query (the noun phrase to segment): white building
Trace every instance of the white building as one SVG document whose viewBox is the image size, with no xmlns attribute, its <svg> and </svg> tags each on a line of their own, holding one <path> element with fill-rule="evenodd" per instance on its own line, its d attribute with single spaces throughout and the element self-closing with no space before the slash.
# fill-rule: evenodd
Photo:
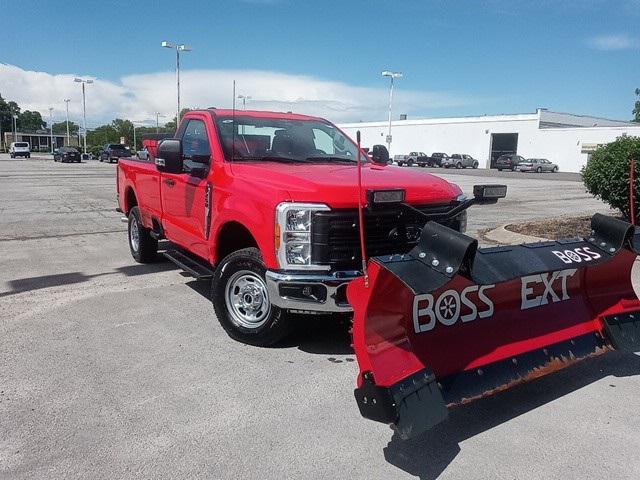
<svg viewBox="0 0 640 480">
<path fill-rule="evenodd" d="M 396 120 L 392 122 L 392 139 L 390 155 L 406 154 L 412 151 L 421 151 L 430 155 L 434 152 L 469 154 L 480 161 L 480 167 L 489 168 L 494 165 L 498 156 L 505 153 L 516 153 L 526 158 L 545 158 L 557 164 L 561 171 L 579 172 L 597 146 L 608 143 L 623 135 L 640 136 L 640 124 L 593 117 L 553 112 L 538 108 L 537 113 L 470 117 Z M 375 144 L 385 144 L 388 131 L 388 122 L 364 122 L 339 125 L 352 139 L 360 129 L 363 146 L 370 147 Z"/>
</svg>

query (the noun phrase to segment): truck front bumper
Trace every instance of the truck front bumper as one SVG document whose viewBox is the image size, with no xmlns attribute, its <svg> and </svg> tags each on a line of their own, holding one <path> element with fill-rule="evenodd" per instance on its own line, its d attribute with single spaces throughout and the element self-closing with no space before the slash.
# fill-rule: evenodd
<svg viewBox="0 0 640 480">
<path fill-rule="evenodd" d="M 272 304 L 286 310 L 303 313 L 347 313 L 353 311 L 346 298 L 346 287 L 350 281 L 362 275 L 357 271 L 342 271 L 330 273 L 295 273 L 267 270 L 266 275 L 266 282 L 270 299 Z"/>
</svg>

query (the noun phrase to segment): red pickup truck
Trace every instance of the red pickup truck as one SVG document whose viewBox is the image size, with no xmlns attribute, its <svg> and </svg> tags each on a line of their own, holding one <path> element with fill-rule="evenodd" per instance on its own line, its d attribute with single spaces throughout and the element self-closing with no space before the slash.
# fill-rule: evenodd
<svg viewBox="0 0 640 480">
<path fill-rule="evenodd" d="M 131 158 L 122 159 L 117 166 L 118 210 L 126 214 L 130 251 L 137 262 L 150 262 L 156 260 L 159 239 L 168 239 L 170 246 L 163 254 L 195 278 L 212 281 L 211 298 L 218 320 L 232 338 L 255 345 L 270 345 L 283 338 L 292 328 L 292 314 L 351 313 L 346 296 L 346 285 L 361 274 L 358 211 L 358 194 L 365 207 L 366 253 L 371 256 L 404 254 L 415 246 L 428 218 L 463 232 L 466 227 L 466 212 L 461 206 L 465 199 L 459 187 L 435 176 L 388 165 L 388 150 L 377 144 L 367 157 L 345 133 L 329 122 L 320 118 L 287 113 L 209 109 L 186 113 L 174 138 L 161 141 L 154 162 Z M 357 155 L 362 159 L 362 190 L 357 187 Z"/>
</svg>

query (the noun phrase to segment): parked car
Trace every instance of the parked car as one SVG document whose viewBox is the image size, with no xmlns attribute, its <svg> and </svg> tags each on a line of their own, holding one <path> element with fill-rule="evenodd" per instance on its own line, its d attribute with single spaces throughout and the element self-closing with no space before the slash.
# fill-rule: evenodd
<svg viewBox="0 0 640 480">
<path fill-rule="evenodd" d="M 441 152 L 434 152 L 431 156 L 427 158 L 427 165 L 434 167 L 440 167 L 444 166 L 448 163 L 449 155 L 445 153 Z"/>
<path fill-rule="evenodd" d="M 10 158 L 15 158 L 19 156 L 23 157 L 30 158 L 30 144 L 27 142 L 11 142 L 9 150 Z"/>
<path fill-rule="evenodd" d="M 545 172 L 552 172 L 554 173 L 558 171 L 558 166 L 546 159 L 538 158 L 530 158 L 521 163 L 517 165 L 517 170 L 524 172 L 530 172 L 534 171 L 538 173 Z"/>
<path fill-rule="evenodd" d="M 479 162 L 471 156 L 467 154 L 452 154 L 451 157 L 443 158 L 441 165 L 446 168 L 454 167 L 459 169 L 464 168 L 478 168 Z"/>
<path fill-rule="evenodd" d="M 74 162 L 81 163 L 81 157 L 80 152 L 76 149 L 72 147 L 61 147 L 61 148 L 54 150 L 54 163 L 59 161 L 62 163 L 70 162 Z"/>
<path fill-rule="evenodd" d="M 496 161 L 496 167 L 498 171 L 506 170 L 510 170 L 515 171 L 518 165 L 526 160 L 523 157 L 516 154 L 506 154 L 500 156 Z"/>
<path fill-rule="evenodd" d="M 394 161 L 400 166 L 406 165 L 411 166 L 417 164 L 421 167 L 426 166 L 428 159 L 427 153 L 414 151 L 406 155 L 394 155 Z"/>
<path fill-rule="evenodd" d="M 136 262 L 153 262 L 160 247 L 168 248 L 163 254 L 200 279 L 212 282 L 211 298 L 220 323 L 232 338 L 256 345 L 270 345 L 287 334 L 293 326 L 291 312 L 351 313 L 345 286 L 359 275 L 360 243 L 357 229 L 358 207 L 356 196 L 357 148 L 355 143 L 326 121 L 298 114 L 266 112 L 245 112 L 239 117 L 230 109 L 193 110 L 184 115 L 177 137 L 161 141 L 154 163 L 124 158 L 118 163 L 117 190 L 120 211 L 126 215 L 129 231 L 129 247 Z M 463 232 L 466 224 L 466 211 L 458 208 L 464 200 L 460 187 L 435 176 L 421 176 L 387 165 L 389 158 L 385 145 L 375 145 L 362 168 L 362 187 L 377 205 L 365 212 L 368 236 L 366 251 L 371 256 L 405 253 L 415 247 L 427 219 L 418 214 L 406 214 L 398 204 L 401 199 L 422 212 L 438 214 L 438 223 Z M 375 191 L 385 191 L 378 201 Z M 168 240 L 160 246 L 158 239 Z"/>
<path fill-rule="evenodd" d="M 119 158 L 127 158 L 132 156 L 130 149 L 126 146 L 122 144 L 108 144 L 103 147 L 100 156 L 100 162 L 106 161 L 110 163 L 114 161 L 117 163 Z"/>
</svg>

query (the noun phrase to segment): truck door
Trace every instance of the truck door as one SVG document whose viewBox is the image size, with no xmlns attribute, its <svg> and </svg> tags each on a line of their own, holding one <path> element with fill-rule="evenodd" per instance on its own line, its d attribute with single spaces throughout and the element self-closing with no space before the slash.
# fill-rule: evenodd
<svg viewBox="0 0 640 480">
<path fill-rule="evenodd" d="M 163 213 L 163 224 L 167 237 L 176 243 L 205 258 L 208 256 L 206 245 L 210 223 L 210 210 L 212 194 L 212 186 L 208 177 L 211 160 L 211 148 L 204 118 L 189 118 L 180 130 L 179 137 L 182 141 L 182 146 L 184 157 L 184 172 L 179 174 L 172 174 L 162 173 L 161 190 Z"/>
</svg>

